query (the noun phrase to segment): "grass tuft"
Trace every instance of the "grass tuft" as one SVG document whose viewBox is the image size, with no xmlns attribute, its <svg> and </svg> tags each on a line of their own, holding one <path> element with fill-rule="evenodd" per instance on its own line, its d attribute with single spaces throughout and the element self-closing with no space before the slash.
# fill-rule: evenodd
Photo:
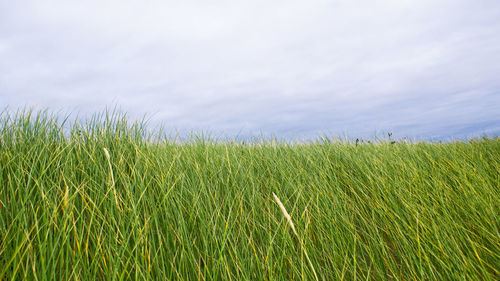
<svg viewBox="0 0 500 281">
<path fill-rule="evenodd" d="M 486 138 L 444 143 L 406 142 L 387 140 L 350 142 L 324 138 L 314 142 L 299 144 L 264 140 L 248 143 L 210 140 L 196 137 L 183 142 L 146 133 L 144 122 L 129 123 L 126 117 L 107 112 L 95 116 L 86 122 L 69 123 L 45 112 L 24 111 L 16 113 L 4 111 L 0 113 L 0 280 L 498 280 L 500 259 L 500 138 Z"/>
</svg>

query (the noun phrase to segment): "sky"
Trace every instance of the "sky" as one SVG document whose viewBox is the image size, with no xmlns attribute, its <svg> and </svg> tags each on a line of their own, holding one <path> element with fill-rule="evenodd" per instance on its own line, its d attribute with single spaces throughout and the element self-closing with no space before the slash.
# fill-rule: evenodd
<svg viewBox="0 0 500 281">
<path fill-rule="evenodd" d="M 116 106 L 132 119 L 147 115 L 151 126 L 162 126 L 177 133 L 204 132 L 220 136 L 248 137 L 271 136 L 288 139 L 313 139 L 324 135 L 357 138 L 370 138 L 391 132 L 398 138 L 443 140 L 500 135 L 500 0 L 387 0 L 229 1 L 89 0 L 83 1 L 61 0 L 0 0 L 0 106 L 13 110 L 26 107 L 87 116 Z"/>
</svg>

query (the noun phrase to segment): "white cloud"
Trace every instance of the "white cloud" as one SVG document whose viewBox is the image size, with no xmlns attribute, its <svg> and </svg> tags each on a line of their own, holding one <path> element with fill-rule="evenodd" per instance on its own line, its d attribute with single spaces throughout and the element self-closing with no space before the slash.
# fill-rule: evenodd
<svg viewBox="0 0 500 281">
<path fill-rule="evenodd" d="M 200 129 L 249 134 L 257 132 L 279 135 L 313 136 L 322 132 L 343 133 L 365 136 L 377 130 L 398 129 L 400 133 L 415 136 L 459 136 L 460 128 L 478 124 L 467 132 L 471 134 L 491 130 L 491 122 L 498 125 L 500 115 L 494 109 L 500 107 L 500 81 L 496 78 L 500 67 L 500 6 L 496 1 L 366 1 L 82 1 L 17 1 L 0 4 L 0 102 L 12 106 L 31 105 L 91 112 L 101 109 L 103 104 L 117 104 L 132 114 L 155 113 L 154 120 L 182 129 Z"/>
</svg>

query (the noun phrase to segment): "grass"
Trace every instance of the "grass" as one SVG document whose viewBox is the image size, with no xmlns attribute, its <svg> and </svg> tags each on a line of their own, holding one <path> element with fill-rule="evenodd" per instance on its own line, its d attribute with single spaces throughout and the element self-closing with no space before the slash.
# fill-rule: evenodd
<svg viewBox="0 0 500 281">
<path fill-rule="evenodd" d="M 217 142 L 199 138 L 182 143 L 166 138 L 149 136 L 141 123 L 127 123 L 126 117 L 103 113 L 83 124 L 68 125 L 47 113 L 26 111 L 15 114 L 4 111 L 0 116 L 0 280 L 316 280 L 467 280 L 498 280 L 500 273 L 500 138 L 488 138 L 446 143 L 411 143 L 380 140 L 372 143 L 323 140 L 306 144 Z M 273 193 L 278 197 L 283 209 L 275 200 Z M 291 216 L 290 222 L 282 209 Z"/>
</svg>

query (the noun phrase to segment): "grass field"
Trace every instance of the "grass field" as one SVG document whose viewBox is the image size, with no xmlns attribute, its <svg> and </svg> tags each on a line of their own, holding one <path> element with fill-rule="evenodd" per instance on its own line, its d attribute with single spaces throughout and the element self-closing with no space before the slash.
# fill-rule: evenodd
<svg viewBox="0 0 500 281">
<path fill-rule="evenodd" d="M 0 116 L 0 280 L 500 280 L 500 138 L 485 138 L 462 142 L 434 143 L 413 143 L 384 141 L 352 143 L 345 141 L 322 140 L 305 144 L 220 142 L 198 139 L 181 143 L 162 137 L 151 138 L 140 123 L 127 124 L 125 117 L 102 114 L 85 123 L 67 128 L 49 114 L 28 112 L 10 114 L 4 111 Z M 295 232 L 286 216 L 290 215 Z"/>
</svg>

